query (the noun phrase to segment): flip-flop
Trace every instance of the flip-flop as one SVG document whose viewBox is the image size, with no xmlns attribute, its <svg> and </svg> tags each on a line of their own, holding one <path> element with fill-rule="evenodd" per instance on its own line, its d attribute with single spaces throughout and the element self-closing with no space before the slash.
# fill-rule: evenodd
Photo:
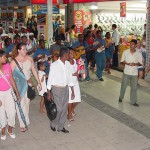
<svg viewBox="0 0 150 150">
<path fill-rule="evenodd" d="M 21 133 L 22 132 L 26 132 L 28 130 L 25 128 L 20 128 Z"/>
</svg>

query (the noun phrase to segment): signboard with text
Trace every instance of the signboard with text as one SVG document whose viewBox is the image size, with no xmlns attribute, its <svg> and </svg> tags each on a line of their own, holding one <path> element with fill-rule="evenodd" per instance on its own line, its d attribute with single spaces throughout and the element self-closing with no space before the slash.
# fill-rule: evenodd
<svg viewBox="0 0 150 150">
<path fill-rule="evenodd" d="M 34 4 L 33 6 L 32 4 L 32 10 L 33 14 L 47 14 L 48 13 L 47 6 L 47 5 Z M 59 14 L 60 13 L 59 10 L 59 6 L 55 5 L 57 6 L 53 6 L 53 14 Z"/>
<path fill-rule="evenodd" d="M 83 33 L 83 29 L 84 17 L 84 12 L 81 10 L 75 10 L 74 13 L 74 23 L 76 26 L 76 33 Z"/>
</svg>

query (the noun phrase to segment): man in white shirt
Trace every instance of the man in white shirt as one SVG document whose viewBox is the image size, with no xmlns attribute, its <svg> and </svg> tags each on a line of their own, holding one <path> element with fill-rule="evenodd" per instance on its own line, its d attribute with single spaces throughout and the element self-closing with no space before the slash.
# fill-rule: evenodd
<svg viewBox="0 0 150 150">
<path fill-rule="evenodd" d="M 74 86 L 72 81 L 71 80 L 72 73 L 71 73 L 70 69 L 70 65 L 68 61 L 67 61 L 69 57 L 69 50 L 66 48 L 62 48 L 60 51 L 60 57 L 58 60 L 51 64 L 50 73 L 49 73 L 47 85 L 48 93 L 47 99 L 50 100 L 51 100 L 53 96 L 53 99 L 57 107 L 57 114 L 56 118 L 52 121 L 51 120 L 50 126 L 52 131 L 56 131 L 56 130 L 60 132 L 60 131 L 64 133 L 69 133 L 69 131 L 64 128 L 64 125 L 67 118 L 67 109 L 69 98 L 69 90 L 68 86 L 70 86 L 72 90 L 72 100 L 75 97 L 73 87 Z"/>
<path fill-rule="evenodd" d="M 143 64 L 142 59 L 142 55 L 137 50 L 136 52 L 137 40 L 132 39 L 134 40 L 131 40 L 130 45 L 130 49 L 123 52 L 123 54 L 121 60 L 121 64 L 125 66 L 124 71 L 123 77 L 122 80 L 120 93 L 119 102 L 122 102 L 123 99 L 125 94 L 126 88 L 128 84 L 129 80 L 130 80 L 131 91 L 130 92 L 130 101 L 131 105 L 136 106 L 140 106 L 137 103 L 137 92 L 138 76 L 138 66 L 144 65 Z"/>
<path fill-rule="evenodd" d="M 112 34 L 113 42 L 114 40 L 115 51 L 113 55 L 113 65 L 114 67 L 118 67 L 118 58 L 119 44 L 119 33 L 117 29 L 117 25 L 115 24 L 113 24 L 112 27 L 113 33 Z"/>
</svg>

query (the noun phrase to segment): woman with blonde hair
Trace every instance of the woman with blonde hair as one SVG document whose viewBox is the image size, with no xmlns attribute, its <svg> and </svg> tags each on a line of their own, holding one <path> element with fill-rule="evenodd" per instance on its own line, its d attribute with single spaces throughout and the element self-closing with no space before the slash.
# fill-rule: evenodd
<svg viewBox="0 0 150 150">
<path fill-rule="evenodd" d="M 26 45 L 22 44 L 24 43 L 20 43 L 16 46 L 16 50 L 17 54 L 16 52 L 17 55 L 14 60 L 11 61 L 11 63 L 12 71 L 13 71 L 17 68 L 25 77 L 28 84 L 28 85 L 33 86 L 31 82 L 30 84 L 31 79 L 30 81 L 31 75 L 31 70 L 35 78 L 38 83 L 38 87 L 40 91 L 41 89 L 41 85 L 36 69 L 34 65 L 34 61 L 33 61 L 32 57 L 28 56 L 27 54 Z M 26 121 L 27 125 L 31 124 L 30 123 L 29 118 L 29 108 L 30 100 L 27 96 L 27 89 L 24 95 L 21 99 L 21 105 Z M 17 108 L 17 113 L 20 125 L 20 128 L 21 132 L 25 132 L 26 130 L 25 126 L 21 118 L 21 116 L 18 109 Z"/>
</svg>

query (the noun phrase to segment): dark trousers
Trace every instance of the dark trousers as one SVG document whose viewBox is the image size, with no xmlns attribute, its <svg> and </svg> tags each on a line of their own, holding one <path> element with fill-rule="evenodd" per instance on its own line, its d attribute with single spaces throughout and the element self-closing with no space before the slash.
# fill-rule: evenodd
<svg viewBox="0 0 150 150">
<path fill-rule="evenodd" d="M 91 60 L 91 67 L 94 68 L 96 63 L 95 60 L 95 51 L 94 50 L 88 51 L 86 54 L 86 55 L 88 66 Z"/>
<path fill-rule="evenodd" d="M 119 64 L 118 57 L 119 46 L 117 46 L 119 45 L 115 46 L 115 51 L 113 55 L 113 64 L 111 64 L 115 67 L 118 67 Z"/>
</svg>

